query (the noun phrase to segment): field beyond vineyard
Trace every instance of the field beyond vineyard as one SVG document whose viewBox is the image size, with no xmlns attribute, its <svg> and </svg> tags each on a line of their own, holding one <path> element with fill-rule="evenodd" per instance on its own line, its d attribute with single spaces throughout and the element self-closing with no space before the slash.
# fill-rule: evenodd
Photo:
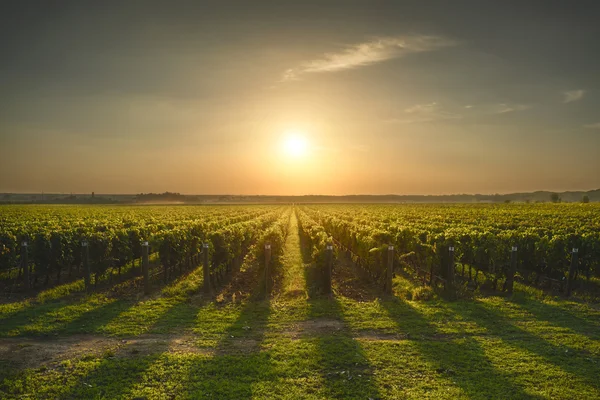
<svg viewBox="0 0 600 400">
<path fill-rule="evenodd" d="M 0 206 L 0 398 L 14 399 L 198 399 L 427 399 L 600 399 L 600 206 L 593 204 L 417 205 L 329 205 L 167 206 Z"/>
</svg>

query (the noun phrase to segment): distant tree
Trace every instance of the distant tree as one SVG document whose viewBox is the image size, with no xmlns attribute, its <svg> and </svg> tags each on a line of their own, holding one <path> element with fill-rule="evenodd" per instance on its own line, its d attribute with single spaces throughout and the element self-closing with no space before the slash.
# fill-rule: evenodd
<svg viewBox="0 0 600 400">
<path fill-rule="evenodd" d="M 511 200 L 510 199 L 507 199 L 503 202 L 507 204 L 511 203 Z"/>
<path fill-rule="evenodd" d="M 559 193 L 552 193 L 551 196 L 551 200 L 553 203 L 557 203 L 560 202 L 560 198 L 558 194 Z"/>
<path fill-rule="evenodd" d="M 587 195 L 583 195 L 582 199 L 582 203 L 589 203 L 590 200 L 588 195 L 586 194 Z"/>
</svg>

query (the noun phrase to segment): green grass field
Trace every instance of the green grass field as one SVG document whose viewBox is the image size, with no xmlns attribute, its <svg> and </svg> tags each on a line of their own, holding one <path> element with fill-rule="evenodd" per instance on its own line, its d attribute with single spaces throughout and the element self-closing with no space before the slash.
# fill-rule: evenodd
<svg viewBox="0 0 600 400">
<path fill-rule="evenodd" d="M 403 275 L 395 278 L 396 295 L 389 299 L 357 277 L 350 264 L 342 262 L 334 268 L 334 297 L 312 296 L 309 264 L 302 250 L 294 215 L 283 254 L 283 270 L 269 301 L 253 296 L 257 280 L 247 279 L 257 267 L 248 259 L 238 276 L 214 298 L 203 298 L 201 268 L 148 296 L 108 291 L 87 296 L 59 288 L 36 298 L 0 305 L 0 398 L 38 399 L 169 399 L 180 398 L 201 399 L 394 399 L 459 398 L 482 399 L 600 399 L 600 306 L 546 296 L 542 292 L 520 286 L 512 297 L 486 297 L 450 302 L 436 298 L 426 301 L 410 301 L 402 294 L 419 289 Z"/>
</svg>

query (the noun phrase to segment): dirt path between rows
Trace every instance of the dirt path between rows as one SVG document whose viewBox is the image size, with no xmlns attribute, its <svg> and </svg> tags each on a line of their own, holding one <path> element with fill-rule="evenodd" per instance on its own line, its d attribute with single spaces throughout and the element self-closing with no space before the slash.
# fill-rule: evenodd
<svg viewBox="0 0 600 400">
<path fill-rule="evenodd" d="M 48 339 L 30 338 L 0 338 L 0 360 L 7 361 L 16 368 L 37 368 L 59 363 L 65 360 L 92 357 L 110 356 L 121 357 L 135 355 L 142 355 L 166 352 L 179 353 L 211 353 L 210 349 L 201 348 L 195 345 L 196 336 L 190 335 L 168 335 L 162 334 L 150 335 L 144 335 L 128 338 L 116 338 L 90 334 L 84 335 L 73 335 Z"/>
<path fill-rule="evenodd" d="M 240 353 L 255 351 L 259 344 L 253 338 L 228 338 L 226 348 L 199 346 L 198 341 L 202 339 L 200 335 L 190 334 L 145 334 L 133 337 L 121 338 L 90 334 L 83 334 L 44 339 L 20 337 L 10 338 L 0 338 L 0 360 L 14 371 L 27 368 L 56 367 L 64 361 L 103 357 L 131 357 L 165 353 L 201 354 L 211 356 L 217 354 Z M 334 319 L 318 318 L 294 323 L 278 331 L 271 331 L 270 335 L 280 335 L 295 340 L 318 335 L 348 334 L 342 321 Z M 362 331 L 351 334 L 355 339 L 371 341 L 407 340 L 406 336 L 374 331 Z"/>
</svg>

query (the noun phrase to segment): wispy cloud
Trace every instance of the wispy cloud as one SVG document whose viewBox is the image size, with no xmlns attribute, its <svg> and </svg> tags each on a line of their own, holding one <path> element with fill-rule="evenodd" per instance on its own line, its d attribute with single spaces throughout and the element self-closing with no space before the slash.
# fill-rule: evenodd
<svg viewBox="0 0 600 400">
<path fill-rule="evenodd" d="M 416 104 L 407 108 L 398 116 L 384 121 L 390 123 L 418 123 L 434 121 L 447 120 L 469 119 L 472 118 L 511 113 L 523 111 L 531 109 L 533 106 L 529 104 L 507 103 L 484 104 L 476 105 L 469 104 L 462 106 L 455 105 L 443 106 L 437 102 L 430 102 L 432 103 Z"/>
<path fill-rule="evenodd" d="M 594 129 L 600 129 L 600 122 L 596 123 L 588 124 L 584 125 L 585 128 Z"/>
<path fill-rule="evenodd" d="M 492 113 L 497 114 L 503 114 L 513 112 L 524 111 L 529 109 L 533 107 L 531 105 L 523 104 L 512 104 L 500 103 L 495 105 L 494 105 L 490 108 L 492 108 Z"/>
<path fill-rule="evenodd" d="M 340 52 L 327 53 L 322 58 L 309 61 L 297 67 L 286 70 L 282 79 L 284 81 L 297 80 L 301 74 L 314 73 L 333 72 L 366 66 L 392 59 L 401 57 L 407 54 L 414 53 L 432 51 L 445 47 L 454 46 L 458 43 L 453 40 L 437 36 L 421 36 L 382 37 L 371 41 L 353 45 Z"/>
<path fill-rule="evenodd" d="M 444 120 L 461 119 L 462 115 L 457 113 L 448 111 L 435 101 L 431 103 L 423 104 L 416 104 L 404 110 L 404 114 L 402 117 L 390 119 L 386 122 L 397 123 L 417 123 Z"/>
<path fill-rule="evenodd" d="M 580 100 L 584 97 L 585 91 L 586 90 L 579 89 L 578 90 L 574 90 L 563 92 L 564 98 L 564 103 L 568 103 L 573 102 Z"/>
</svg>

